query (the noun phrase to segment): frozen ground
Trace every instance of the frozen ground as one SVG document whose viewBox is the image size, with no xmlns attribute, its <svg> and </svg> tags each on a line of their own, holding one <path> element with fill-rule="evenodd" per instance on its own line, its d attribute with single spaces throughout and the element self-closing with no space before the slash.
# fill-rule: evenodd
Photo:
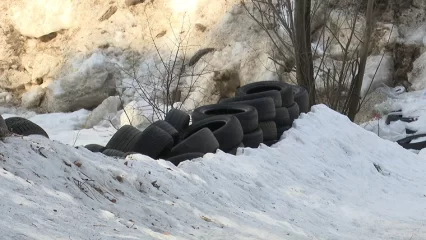
<svg viewBox="0 0 426 240">
<path fill-rule="evenodd" d="M 118 160 L 34 136 L 30 137 L 11 137 L 0 143 L 0 215 L 0 230 L 3 239 L 240 239 L 355 239 L 398 239 L 417 240 L 426 238 L 426 162 L 418 155 L 402 149 L 395 143 L 382 139 L 352 123 L 344 117 L 322 105 L 314 107 L 312 112 L 302 116 L 277 144 L 270 148 L 263 145 L 260 149 L 241 149 L 237 157 L 223 153 L 205 155 L 203 159 L 184 163 L 177 167 L 164 161 L 156 161 L 141 155 L 133 155 L 124 160 Z M 61 121 L 59 116 L 51 125 Z"/>
</svg>

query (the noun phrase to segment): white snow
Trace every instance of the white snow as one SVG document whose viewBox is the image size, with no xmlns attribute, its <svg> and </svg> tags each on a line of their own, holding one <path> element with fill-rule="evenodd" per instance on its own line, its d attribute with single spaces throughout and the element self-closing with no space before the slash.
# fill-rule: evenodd
<svg viewBox="0 0 426 240">
<path fill-rule="evenodd" d="M 162 160 L 156 161 L 141 155 L 133 155 L 124 160 L 110 158 L 39 137 L 9 137 L 0 143 L 0 229 L 3 239 L 240 239 L 372 239 L 426 239 L 426 203 L 426 163 L 422 157 L 404 150 L 395 143 L 382 139 L 352 123 L 345 117 L 332 111 L 323 105 L 314 106 L 311 113 L 303 114 L 277 144 L 270 148 L 262 145 L 259 149 L 240 149 L 237 157 L 222 152 L 206 155 L 201 159 L 183 163 L 178 167 Z M 80 112 L 73 117 L 80 119 L 88 113 Z M 61 121 L 51 118 L 53 127 Z"/>
<path fill-rule="evenodd" d="M 422 91 L 408 92 L 397 94 L 389 92 L 389 99 L 375 107 L 382 117 L 382 119 L 374 120 L 360 125 L 364 128 L 377 134 L 381 137 L 393 141 L 401 139 L 407 136 L 406 129 L 414 130 L 418 134 L 426 133 L 426 90 L 420 90 Z M 384 124 L 389 112 L 400 110 L 403 117 L 410 117 L 417 118 L 415 122 L 408 123 L 400 121 L 393 122 L 388 125 Z"/>
<path fill-rule="evenodd" d="M 20 112 L 12 114 L 2 114 L 3 118 L 6 119 L 10 117 L 17 116 L 27 118 L 42 127 L 48 134 L 51 139 L 73 146 L 79 146 L 94 143 L 105 145 L 116 131 L 114 127 L 104 122 L 99 125 L 89 129 L 83 129 L 91 112 L 86 110 L 80 110 L 72 113 L 55 113 L 35 115 L 34 113 Z"/>
</svg>

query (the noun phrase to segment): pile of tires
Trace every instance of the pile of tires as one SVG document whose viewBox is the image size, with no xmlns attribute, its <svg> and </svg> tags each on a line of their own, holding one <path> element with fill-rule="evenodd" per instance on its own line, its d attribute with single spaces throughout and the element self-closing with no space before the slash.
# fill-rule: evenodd
<svg viewBox="0 0 426 240">
<path fill-rule="evenodd" d="M 154 159 L 165 159 L 176 165 L 183 161 L 201 157 L 207 153 L 214 153 L 219 149 L 224 152 L 235 155 L 238 148 L 243 147 L 257 148 L 262 143 L 270 146 L 278 141 L 282 134 L 290 128 L 294 120 L 299 117 L 300 112 L 309 112 L 309 98 L 306 90 L 301 87 L 275 81 L 265 81 L 248 84 L 238 89 L 235 97 L 220 100 L 217 104 L 208 105 L 197 108 L 192 112 L 191 116 L 181 110 L 173 109 L 167 113 L 165 120 L 160 120 L 155 122 L 142 131 L 128 125 L 121 127 L 112 137 L 105 147 L 94 144 L 87 145 L 86 148 L 94 152 L 101 152 L 106 155 L 117 157 L 125 157 L 130 154 L 135 153 L 146 155 Z M 189 124 L 192 116 L 192 125 Z"/>
<path fill-rule="evenodd" d="M 291 128 L 293 121 L 298 118 L 301 112 L 308 112 L 309 108 L 309 98 L 307 92 L 304 88 L 277 81 L 263 81 L 245 85 L 236 90 L 236 97 L 219 100 L 219 104 L 235 104 L 251 106 L 257 110 L 257 116 L 258 128 L 250 132 L 245 132 L 243 144 L 253 148 L 258 147 L 261 142 L 269 146 L 277 142 L 284 132 Z M 253 141 L 257 138 L 257 142 Z M 252 144 L 247 144 L 248 141 Z"/>
<path fill-rule="evenodd" d="M 138 153 L 149 156 L 154 159 L 165 159 L 170 161 L 176 165 L 185 160 L 190 160 L 194 158 L 201 157 L 207 153 L 213 153 L 221 147 L 217 139 L 222 139 L 224 126 L 233 128 L 236 125 L 228 125 L 239 121 L 229 118 L 225 118 L 219 119 L 215 122 L 209 121 L 203 124 L 193 125 L 189 126 L 190 116 L 186 113 L 177 109 L 172 109 L 167 114 L 164 120 L 159 120 L 153 123 L 143 131 L 129 125 L 123 126 L 114 134 L 105 147 L 97 144 L 89 144 L 84 147 L 93 152 L 99 152 L 105 155 L 115 157 L 124 158 L 130 154 Z M 217 127 L 217 122 L 220 122 L 221 126 Z"/>
</svg>

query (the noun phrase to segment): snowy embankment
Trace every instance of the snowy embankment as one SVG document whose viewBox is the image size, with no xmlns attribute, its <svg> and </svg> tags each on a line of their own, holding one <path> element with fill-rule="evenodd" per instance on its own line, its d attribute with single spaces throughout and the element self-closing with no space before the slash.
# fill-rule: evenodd
<svg viewBox="0 0 426 240">
<path fill-rule="evenodd" d="M 124 160 L 118 160 L 37 137 L 10 137 L 0 143 L 0 215 L 0 228 L 2 239 L 238 239 L 408 239 L 426 239 L 426 161 L 419 156 L 403 149 L 395 143 L 382 139 L 352 123 L 345 117 L 334 112 L 322 105 L 314 107 L 311 113 L 302 115 L 276 145 L 270 148 L 262 146 L 258 149 L 240 149 L 237 157 L 223 153 L 205 155 L 203 159 L 184 163 L 177 167 L 165 161 L 156 161 L 141 155 L 133 155 Z"/>
</svg>

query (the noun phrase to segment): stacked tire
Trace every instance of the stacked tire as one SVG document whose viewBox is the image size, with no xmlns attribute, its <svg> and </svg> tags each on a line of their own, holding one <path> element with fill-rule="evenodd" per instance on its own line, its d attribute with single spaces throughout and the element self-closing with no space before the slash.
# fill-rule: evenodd
<svg viewBox="0 0 426 240">
<path fill-rule="evenodd" d="M 293 122 L 300 115 L 298 104 L 295 102 L 293 86 L 282 82 L 274 81 L 263 81 L 245 85 L 236 90 L 236 97 L 221 100 L 220 103 L 235 103 L 251 105 L 258 110 L 258 121 L 259 128 L 262 132 L 263 136 L 262 142 L 269 146 L 270 146 L 278 141 L 282 134 L 290 128 Z"/>
<path fill-rule="evenodd" d="M 243 104 L 226 104 L 215 104 L 203 106 L 195 109 L 192 114 L 192 120 L 195 126 L 207 121 L 212 121 L 220 119 L 232 119 L 232 125 L 228 126 L 225 130 L 226 131 L 223 138 L 220 149 L 231 154 L 236 154 L 238 147 L 250 147 L 255 148 L 259 146 L 263 139 L 263 134 L 258 125 L 258 110 L 252 106 Z"/>
<path fill-rule="evenodd" d="M 89 144 L 84 147 L 93 152 L 100 152 L 108 156 L 123 158 L 131 154 L 137 153 L 149 156 L 154 159 L 158 159 L 162 158 L 170 161 L 176 165 L 185 160 L 190 160 L 194 158 L 201 157 L 206 153 L 214 153 L 220 146 L 214 133 L 207 127 L 189 127 L 190 117 L 187 113 L 177 109 L 173 109 L 167 113 L 165 120 L 159 120 L 153 123 L 143 131 L 129 125 L 122 126 L 112 137 L 105 147 L 95 144 Z"/>
<path fill-rule="evenodd" d="M 309 108 L 309 100 L 307 92 L 304 88 L 276 81 L 265 81 L 248 84 L 237 89 L 235 97 L 220 100 L 217 104 L 203 106 L 195 109 L 192 114 L 192 122 L 190 126 L 190 116 L 181 110 L 173 109 L 166 114 L 165 119 L 154 122 L 143 131 L 137 129 L 129 125 L 121 127 L 113 136 L 105 147 L 94 144 L 87 145 L 86 148 L 94 152 L 101 152 L 107 156 L 124 157 L 132 153 L 139 153 L 155 159 L 165 159 L 177 165 L 183 161 L 201 157 L 207 153 L 213 153 L 219 149 L 227 153 L 236 154 L 238 148 L 244 147 L 257 148 L 262 143 L 270 146 L 278 141 L 282 134 L 290 128 L 294 120 L 299 116 L 300 112 L 307 112 Z"/>
</svg>

